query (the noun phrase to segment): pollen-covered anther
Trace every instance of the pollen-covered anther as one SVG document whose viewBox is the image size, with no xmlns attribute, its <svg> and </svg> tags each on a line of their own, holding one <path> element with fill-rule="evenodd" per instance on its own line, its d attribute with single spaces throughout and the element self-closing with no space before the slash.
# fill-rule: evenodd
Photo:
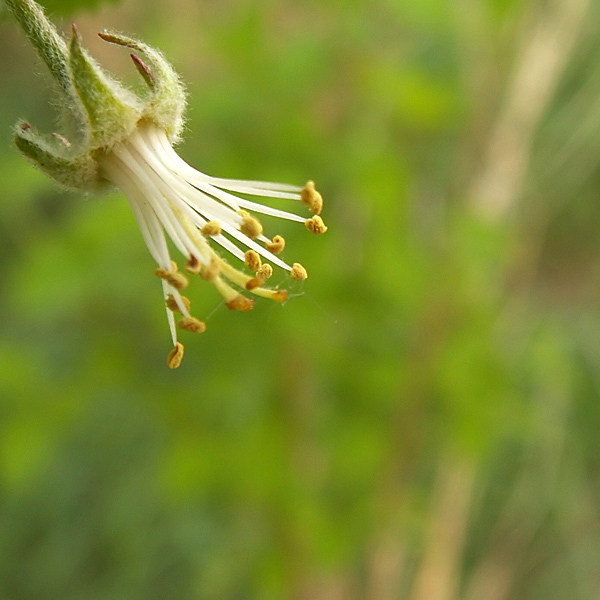
<svg viewBox="0 0 600 600">
<path fill-rule="evenodd" d="M 244 260 L 245 264 L 250 270 L 254 271 L 258 271 L 261 266 L 261 260 L 260 256 L 256 251 L 252 250 L 248 250 L 244 256 Z"/>
<path fill-rule="evenodd" d="M 201 272 L 202 268 L 201 264 L 195 255 L 191 254 L 190 255 L 186 262 L 185 267 L 187 271 L 191 274 L 197 274 Z"/>
<path fill-rule="evenodd" d="M 276 255 L 282 252 L 285 246 L 285 240 L 281 235 L 276 235 L 271 242 L 266 243 L 266 248 L 271 252 Z"/>
<path fill-rule="evenodd" d="M 226 302 L 226 306 L 231 310 L 248 311 L 252 309 L 254 304 L 253 300 L 242 295 L 243 294 L 239 294 L 230 301 Z"/>
<path fill-rule="evenodd" d="M 246 290 L 250 291 L 254 289 L 263 285 L 265 281 L 271 277 L 273 273 L 273 267 L 269 264 L 266 263 L 261 265 L 259 269 L 257 269 L 256 276 L 248 281 L 245 286 Z"/>
<path fill-rule="evenodd" d="M 249 291 L 253 290 L 260 286 L 268 279 L 273 275 L 273 268 L 270 264 L 266 263 L 260 266 L 256 271 L 256 276 L 246 282 L 246 289 Z"/>
<path fill-rule="evenodd" d="M 167 360 L 167 364 L 169 368 L 174 369 L 179 367 L 182 361 L 184 354 L 184 346 L 180 342 L 176 342 L 176 344 L 169 354 Z"/>
<path fill-rule="evenodd" d="M 213 258 L 209 265 L 203 266 L 200 272 L 201 278 L 207 281 L 214 281 L 219 276 L 221 269 L 220 263 L 218 259 Z"/>
<path fill-rule="evenodd" d="M 254 239 L 259 236 L 263 233 L 263 228 L 260 222 L 256 218 L 252 216 L 246 211 L 241 210 L 237 212 L 242 218 L 240 225 L 240 231 L 247 236 L 252 239 Z"/>
<path fill-rule="evenodd" d="M 166 299 L 167 308 L 173 312 L 182 313 L 181 309 L 179 305 L 172 294 L 169 294 Z M 180 296 L 183 304 L 185 308 L 189 313 L 191 304 L 189 299 L 184 296 Z"/>
<path fill-rule="evenodd" d="M 305 221 L 305 224 L 308 230 L 316 234 L 322 234 L 326 232 L 328 228 L 324 223 L 321 217 L 316 215 L 311 218 Z"/>
<path fill-rule="evenodd" d="M 179 328 L 193 333 L 203 333 L 206 329 L 206 324 L 202 321 L 196 318 L 191 316 L 187 317 L 183 316 L 178 322 Z"/>
<path fill-rule="evenodd" d="M 273 268 L 270 264 L 264 263 L 257 271 L 256 276 L 263 281 L 263 282 L 267 280 L 272 276 L 273 272 Z"/>
<path fill-rule="evenodd" d="M 246 282 L 245 287 L 246 290 L 251 291 L 261 286 L 263 282 L 257 277 L 255 277 L 249 280 Z"/>
<path fill-rule="evenodd" d="M 294 280 L 299 281 L 303 281 L 307 279 L 308 275 L 306 269 L 299 263 L 294 263 L 291 270 L 290 275 Z"/>
<path fill-rule="evenodd" d="M 207 222 L 201 229 L 202 234 L 209 237 L 219 235 L 221 232 L 221 224 L 217 221 L 213 220 Z"/>
<path fill-rule="evenodd" d="M 323 206 L 323 199 L 320 193 L 315 189 L 315 185 L 313 181 L 308 181 L 307 183 L 301 192 L 301 200 L 303 204 L 307 205 L 313 214 L 318 215 L 321 213 Z"/>
<path fill-rule="evenodd" d="M 170 271 L 162 268 L 160 268 L 155 271 L 156 275 L 174 287 L 175 289 L 180 290 L 185 289 L 188 285 L 188 281 L 186 277 L 180 273 L 173 270 Z"/>
<path fill-rule="evenodd" d="M 284 302 L 287 298 L 287 290 L 274 290 L 270 298 L 275 301 L 280 303 Z"/>
</svg>

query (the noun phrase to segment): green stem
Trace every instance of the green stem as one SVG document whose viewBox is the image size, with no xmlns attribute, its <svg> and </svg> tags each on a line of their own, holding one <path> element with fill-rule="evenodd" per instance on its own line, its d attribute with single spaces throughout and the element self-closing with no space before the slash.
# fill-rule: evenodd
<svg viewBox="0 0 600 600">
<path fill-rule="evenodd" d="M 50 21 L 45 16 L 42 7 L 32 0 L 5 0 L 6 5 L 12 12 L 30 41 L 46 64 L 56 80 L 67 95 L 72 95 L 72 85 L 69 72 L 68 61 L 68 49 L 67 44 Z"/>
</svg>

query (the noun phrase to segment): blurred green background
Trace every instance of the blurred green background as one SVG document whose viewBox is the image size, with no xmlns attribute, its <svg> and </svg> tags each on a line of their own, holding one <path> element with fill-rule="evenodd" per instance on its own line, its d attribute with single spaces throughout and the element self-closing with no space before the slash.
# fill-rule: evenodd
<svg viewBox="0 0 600 600">
<path fill-rule="evenodd" d="M 600 586 L 600 5 L 597 0 L 124 0 L 118 3 L 54 0 L 44 3 L 63 31 L 75 19 L 87 46 L 106 67 L 132 83 L 137 78 L 125 50 L 107 45 L 95 36 L 104 26 L 135 34 L 165 51 L 189 87 L 188 127 L 179 151 L 192 165 L 215 176 L 303 183 L 314 178 L 325 198 L 326 236 L 314 237 L 299 226 L 265 222 L 268 230 L 286 235 L 285 259 L 305 264 L 310 279 L 299 285 L 278 272 L 274 281 L 293 292 L 285 306 L 259 300 L 251 313 L 229 313 L 210 285 L 198 281 L 189 290 L 197 316 L 208 321 L 206 334 L 184 338 L 187 354 L 179 371 L 164 365 L 170 342 L 155 269 L 125 200 L 118 194 L 93 199 L 61 191 L 17 154 L 11 142 L 11 126 L 21 117 L 49 132 L 54 124 L 53 96 L 46 72 L 7 13 L 0 21 L 0 591 L 1 600 L 401 600 L 597 599 Z"/>
</svg>

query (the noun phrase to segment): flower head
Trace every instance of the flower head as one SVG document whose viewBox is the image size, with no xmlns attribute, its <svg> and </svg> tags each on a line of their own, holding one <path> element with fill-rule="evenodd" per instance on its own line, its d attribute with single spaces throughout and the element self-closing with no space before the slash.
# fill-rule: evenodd
<svg viewBox="0 0 600 600">
<path fill-rule="evenodd" d="M 40 136 L 29 123 L 18 124 L 14 139 L 21 152 L 45 173 L 64 186 L 81 191 L 98 191 L 114 186 L 120 188 L 129 202 L 149 251 L 157 264 L 156 275 L 160 278 L 174 348 L 168 356 L 168 365 L 174 369 L 181 363 L 184 349 L 177 337 L 177 329 L 198 333 L 204 331 L 206 325 L 192 315 L 190 302 L 183 294 L 190 276 L 196 275 L 214 285 L 230 309 L 246 311 L 253 307 L 252 294 L 280 302 L 286 300 L 286 291 L 264 286 L 276 267 L 287 270 L 293 280 L 303 281 L 308 274 L 300 263 L 288 264 L 278 257 L 286 245 L 282 236 L 267 237 L 256 214 L 263 214 L 304 223 L 309 231 L 320 234 L 327 229 L 320 215 L 324 201 L 310 180 L 304 187 L 254 181 L 213 178 L 195 170 L 179 157 L 171 145 L 178 140 L 183 122 L 185 94 L 177 74 L 158 51 L 132 38 L 109 32 L 98 34 L 106 41 L 130 48 L 145 55 L 146 63 L 136 53 L 130 56 L 149 89 L 145 98 L 138 97 L 110 77 L 84 52 L 75 26 L 69 45 L 56 31 L 34 0 L 6 0 L 7 4 L 48 66 L 67 100 L 64 106 L 67 119 L 74 123 L 76 136 L 72 143 L 58 133 Z M 313 215 L 309 218 L 246 199 L 249 195 L 303 203 Z M 215 247 L 220 247 L 244 264 L 244 269 L 235 267 L 220 256 Z M 171 257 L 167 236 L 183 256 L 182 271 Z"/>
<path fill-rule="evenodd" d="M 158 267 L 156 273 L 161 280 L 174 344 L 177 348 L 176 315 L 182 315 L 177 319 L 179 328 L 194 332 L 204 331 L 204 324 L 190 315 L 190 302 L 182 293 L 187 286 L 189 277 L 196 275 L 212 283 L 224 299 L 228 308 L 245 311 L 252 309 L 253 300 L 241 291 L 280 302 L 286 300 L 286 292 L 263 286 L 273 272 L 273 266 L 288 270 L 292 278 L 302 280 L 307 278 L 306 270 L 299 264 L 289 265 L 277 256 L 283 249 L 285 242 L 281 236 L 267 237 L 260 222 L 254 215 L 260 213 L 304 223 L 312 231 L 319 222 L 320 232 L 326 229 L 318 215 L 308 218 L 242 198 L 234 194 L 240 194 L 300 201 L 309 197 L 315 211 L 321 200 L 311 181 L 303 188 L 280 184 L 212 178 L 194 169 L 181 159 L 173 149 L 164 130 L 153 122 L 142 123 L 127 139 L 116 144 L 100 161 L 103 176 L 121 189 L 129 201 L 147 246 Z M 210 239 L 245 265 L 247 272 L 237 268 L 219 256 Z M 184 258 L 185 275 L 171 258 L 165 232 Z M 168 359 L 171 366 L 180 361 L 180 349 Z"/>
</svg>

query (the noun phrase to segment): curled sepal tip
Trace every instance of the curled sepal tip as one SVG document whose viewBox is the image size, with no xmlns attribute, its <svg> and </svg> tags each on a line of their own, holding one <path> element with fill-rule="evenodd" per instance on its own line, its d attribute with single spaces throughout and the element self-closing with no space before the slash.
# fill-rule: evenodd
<svg viewBox="0 0 600 600">
<path fill-rule="evenodd" d="M 144 108 L 143 115 L 148 120 L 156 123 L 167 132 L 169 138 L 173 143 L 178 137 L 183 125 L 183 115 L 186 103 L 184 88 L 175 70 L 159 51 L 142 42 L 115 32 L 104 31 L 98 34 L 105 41 L 135 50 L 145 55 L 148 64 L 143 63 L 137 55 L 132 55 L 135 65 L 150 89 L 148 100 Z"/>
<path fill-rule="evenodd" d="M 96 161 L 89 155 L 82 155 L 72 157 L 68 155 L 68 147 L 55 136 L 42 136 L 36 133 L 29 123 L 22 123 L 15 128 L 14 139 L 16 145 L 23 155 L 48 176 L 69 189 L 93 191 L 98 190 L 101 180 L 98 174 L 98 167 Z"/>
<path fill-rule="evenodd" d="M 150 89 L 154 88 L 155 84 L 155 80 L 153 75 L 149 67 L 135 54 L 131 54 L 130 56 L 135 66 L 139 73 L 142 77 Z"/>
</svg>

